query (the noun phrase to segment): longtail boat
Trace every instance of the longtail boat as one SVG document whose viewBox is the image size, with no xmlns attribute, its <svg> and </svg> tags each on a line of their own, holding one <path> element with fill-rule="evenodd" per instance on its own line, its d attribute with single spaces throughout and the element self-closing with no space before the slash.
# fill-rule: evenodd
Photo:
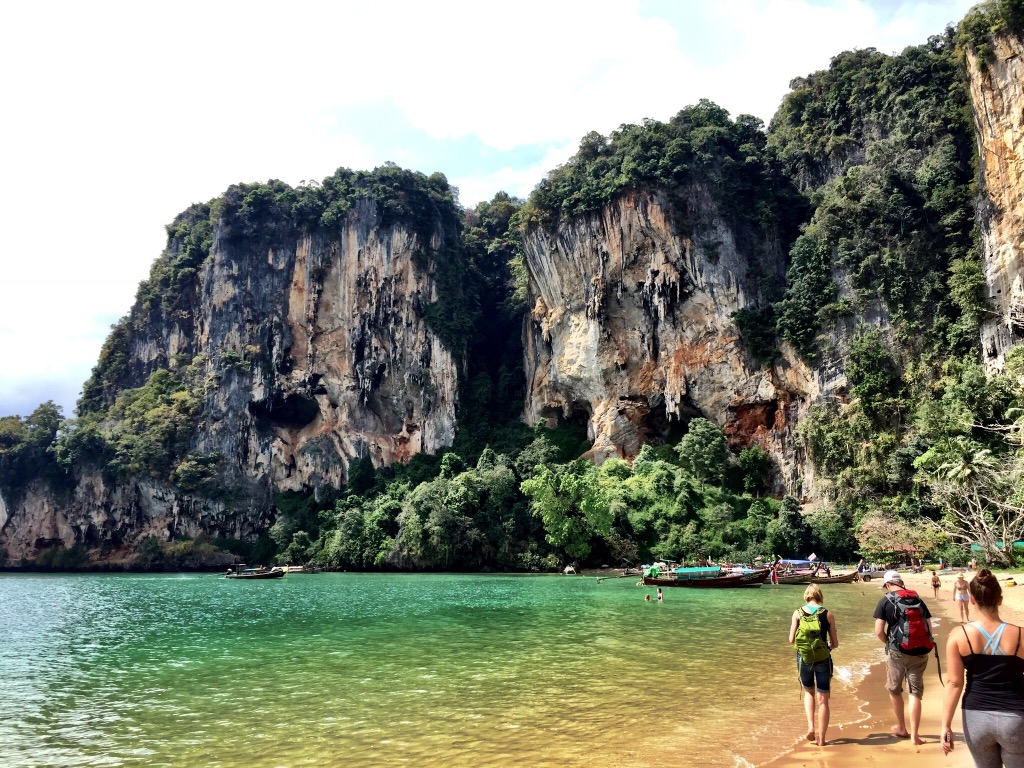
<svg viewBox="0 0 1024 768">
<path fill-rule="evenodd" d="M 662 578 L 658 569 L 649 569 L 644 573 L 641 582 L 644 586 L 667 587 L 717 588 L 744 587 L 760 587 L 768 577 L 771 569 L 766 568 L 735 574 L 724 573 L 719 567 L 700 567 L 696 568 L 679 568 Z"/>
<path fill-rule="evenodd" d="M 856 581 L 858 576 L 857 570 L 851 572 L 842 574 L 826 575 L 820 573 L 812 578 L 811 583 L 820 584 L 852 583 Z"/>
<path fill-rule="evenodd" d="M 813 583 L 818 584 L 852 583 L 856 581 L 858 573 L 854 570 L 853 572 L 829 576 L 821 573 L 813 572 L 802 573 L 780 574 L 777 583 L 781 584 L 804 585 Z"/>
<path fill-rule="evenodd" d="M 286 570 L 276 567 L 271 569 L 261 568 L 249 568 L 244 564 L 238 564 L 231 570 L 224 574 L 224 578 L 229 579 L 257 580 L 281 578 L 286 574 Z"/>
</svg>

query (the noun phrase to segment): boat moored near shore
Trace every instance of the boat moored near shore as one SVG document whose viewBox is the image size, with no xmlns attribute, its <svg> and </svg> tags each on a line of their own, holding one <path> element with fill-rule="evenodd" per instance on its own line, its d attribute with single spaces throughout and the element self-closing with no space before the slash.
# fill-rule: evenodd
<svg viewBox="0 0 1024 768">
<path fill-rule="evenodd" d="M 236 564 L 233 568 L 228 570 L 223 577 L 227 579 L 240 579 L 251 580 L 274 579 L 284 577 L 287 572 L 284 568 L 275 567 L 268 569 L 261 566 L 254 568 L 250 568 L 245 564 Z"/>
<path fill-rule="evenodd" d="M 754 587 L 758 587 L 765 582 L 771 572 L 769 568 L 756 569 L 738 573 L 729 573 L 716 566 L 705 567 L 677 568 L 662 576 L 660 568 L 650 568 L 645 572 L 640 583 L 644 586 L 709 588 Z"/>
</svg>

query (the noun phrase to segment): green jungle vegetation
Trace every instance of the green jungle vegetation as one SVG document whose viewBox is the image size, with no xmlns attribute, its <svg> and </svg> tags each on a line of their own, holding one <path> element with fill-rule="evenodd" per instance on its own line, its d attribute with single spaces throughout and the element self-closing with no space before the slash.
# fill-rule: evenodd
<svg viewBox="0 0 1024 768">
<path fill-rule="evenodd" d="M 750 560 L 774 555 L 894 561 L 907 552 L 961 564 L 978 541 L 993 564 L 1007 564 L 1013 555 L 999 545 L 1024 538 L 1024 353 L 1012 352 L 1002 375 L 984 375 L 977 333 L 986 308 L 975 205 L 978 192 L 964 49 L 971 46 L 985 65 L 993 32 L 1022 30 L 1024 0 L 993 0 L 974 9 L 960 26 L 893 57 L 870 49 L 839 54 L 828 69 L 795 79 L 770 126 L 702 100 L 667 121 L 622 126 L 607 137 L 590 132 L 573 158 L 546 176 L 526 202 L 502 193 L 466 211 L 442 174 L 427 176 L 388 165 L 366 173 L 341 169 L 323 182 L 294 188 L 277 181 L 233 186 L 221 198 L 188 209 L 168 227 L 168 247 L 138 291 L 136 306 L 112 331 L 78 405 L 78 419 L 67 419 L 49 402 L 25 418 L 0 418 L 0 488 L 10 503 L 36 478 L 68 493 L 75 467 L 92 464 L 113 480 L 144 474 L 196 494 L 231 499 L 232 490 L 218 486 L 219 456 L 193 450 L 209 380 L 201 357 L 140 377 L 128 352 L 133 334 L 155 319 L 173 318 L 188 330 L 199 296 L 198 278 L 218 230 L 238 248 L 261 249 L 294 241 L 300 233 L 331 233 L 361 201 L 373 201 L 382 224 L 404 221 L 426 242 L 439 233 L 440 248 L 416 257 L 439 279 L 440 297 L 423 315 L 445 345 L 468 361 L 461 385 L 457 440 L 448 452 L 377 470 L 364 458 L 351 464 L 346 487 L 276 495 L 277 522 L 259 541 L 145 541 L 138 567 L 171 568 L 200 564 L 209 553 L 227 549 L 251 561 L 303 562 L 344 569 L 556 569 L 570 560 L 585 565 L 649 562 L 653 558 Z M 688 202 L 695 188 L 708 193 L 762 277 L 762 304 L 735 317 L 753 361 L 769 366 L 785 341 L 816 365 L 842 358 L 849 390 L 813 408 L 798 435 L 816 470 L 817 504 L 803 511 L 796 498 L 769 495 L 776 469 L 761 447 L 730 448 L 720 428 L 703 418 L 691 419 L 676 444 L 645 446 L 632 463 L 611 459 L 598 467 L 579 457 L 589 448 L 584 424 L 570 420 L 553 429 L 529 429 L 518 420 L 525 387 L 521 330 L 528 300 L 528 278 L 521 251 L 522 231 L 589 214 L 632 191 L 649 190 L 667 199 L 681 235 L 692 232 L 701 213 Z M 244 373 L 265 363 L 260 349 L 221 353 L 218 370 Z M 58 550 L 43 565 L 72 568 L 84 562 L 84 549 Z M 781 253 L 788 264 L 784 283 L 771 278 L 770 262 Z"/>
</svg>

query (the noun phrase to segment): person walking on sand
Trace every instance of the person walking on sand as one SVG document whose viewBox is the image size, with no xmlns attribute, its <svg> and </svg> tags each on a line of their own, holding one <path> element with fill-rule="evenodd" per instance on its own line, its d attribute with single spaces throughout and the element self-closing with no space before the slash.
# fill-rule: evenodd
<svg viewBox="0 0 1024 768">
<path fill-rule="evenodd" d="M 970 621 L 969 612 L 969 606 L 968 583 L 965 578 L 964 572 L 961 572 L 958 577 L 953 586 L 953 600 L 958 604 L 961 623 L 965 623 Z"/>
<path fill-rule="evenodd" d="M 970 600 L 975 604 L 977 619 L 950 634 L 946 649 L 948 677 L 942 717 L 942 749 L 947 754 L 954 749 L 952 717 L 963 692 L 962 710 L 964 737 L 977 768 L 1021 768 L 1024 764 L 1024 646 L 1021 627 L 1003 622 L 998 615 L 1002 600 L 1002 589 L 994 575 L 983 567 L 969 585 Z"/>
<path fill-rule="evenodd" d="M 798 675 L 803 692 L 803 701 L 807 724 L 806 739 L 815 741 L 818 746 L 826 746 L 826 734 L 830 719 L 829 698 L 833 665 L 831 654 L 839 645 L 835 616 L 823 606 L 823 595 L 818 585 L 810 584 L 804 592 L 805 605 L 793 612 L 788 643 L 795 644 L 797 651 L 796 659 Z"/>
<path fill-rule="evenodd" d="M 915 745 L 924 744 L 919 734 L 924 686 L 924 674 L 928 661 L 928 654 L 935 646 L 930 633 L 930 612 L 916 592 L 905 589 L 901 576 L 897 571 L 891 570 L 884 573 L 883 588 L 886 593 L 879 601 L 874 612 L 876 636 L 886 645 L 887 688 L 896 721 L 891 733 L 900 738 L 911 738 Z M 909 733 L 902 690 L 905 680 L 909 693 Z"/>
<path fill-rule="evenodd" d="M 935 598 L 938 599 L 941 586 L 941 580 L 937 572 L 933 570 L 931 578 L 931 584 L 933 588 Z"/>
</svg>

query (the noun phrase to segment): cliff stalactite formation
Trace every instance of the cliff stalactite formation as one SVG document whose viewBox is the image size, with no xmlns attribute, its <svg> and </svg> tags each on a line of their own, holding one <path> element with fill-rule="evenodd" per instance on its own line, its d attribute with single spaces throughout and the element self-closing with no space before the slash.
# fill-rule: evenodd
<svg viewBox="0 0 1024 768">
<path fill-rule="evenodd" d="M 785 389 L 775 372 L 753 365 L 732 316 L 758 299 L 758 282 L 779 276 L 753 273 L 749 257 L 738 250 L 731 228 L 701 189 L 693 189 L 699 224 L 690 237 L 677 235 L 668 204 L 657 196 L 639 193 L 624 196 L 594 215 L 578 217 L 551 230 L 537 228 L 525 237 L 525 252 L 535 296 L 527 332 L 527 419 L 534 423 L 552 417 L 586 417 L 595 461 L 611 456 L 634 457 L 643 444 L 663 442 L 693 416 L 701 415 L 721 423 L 739 446 L 758 444 L 775 454 L 793 479 L 800 470 L 793 463 L 790 431 L 807 391 Z M 783 270 L 782 256 L 776 253 L 775 270 Z"/>
</svg>

